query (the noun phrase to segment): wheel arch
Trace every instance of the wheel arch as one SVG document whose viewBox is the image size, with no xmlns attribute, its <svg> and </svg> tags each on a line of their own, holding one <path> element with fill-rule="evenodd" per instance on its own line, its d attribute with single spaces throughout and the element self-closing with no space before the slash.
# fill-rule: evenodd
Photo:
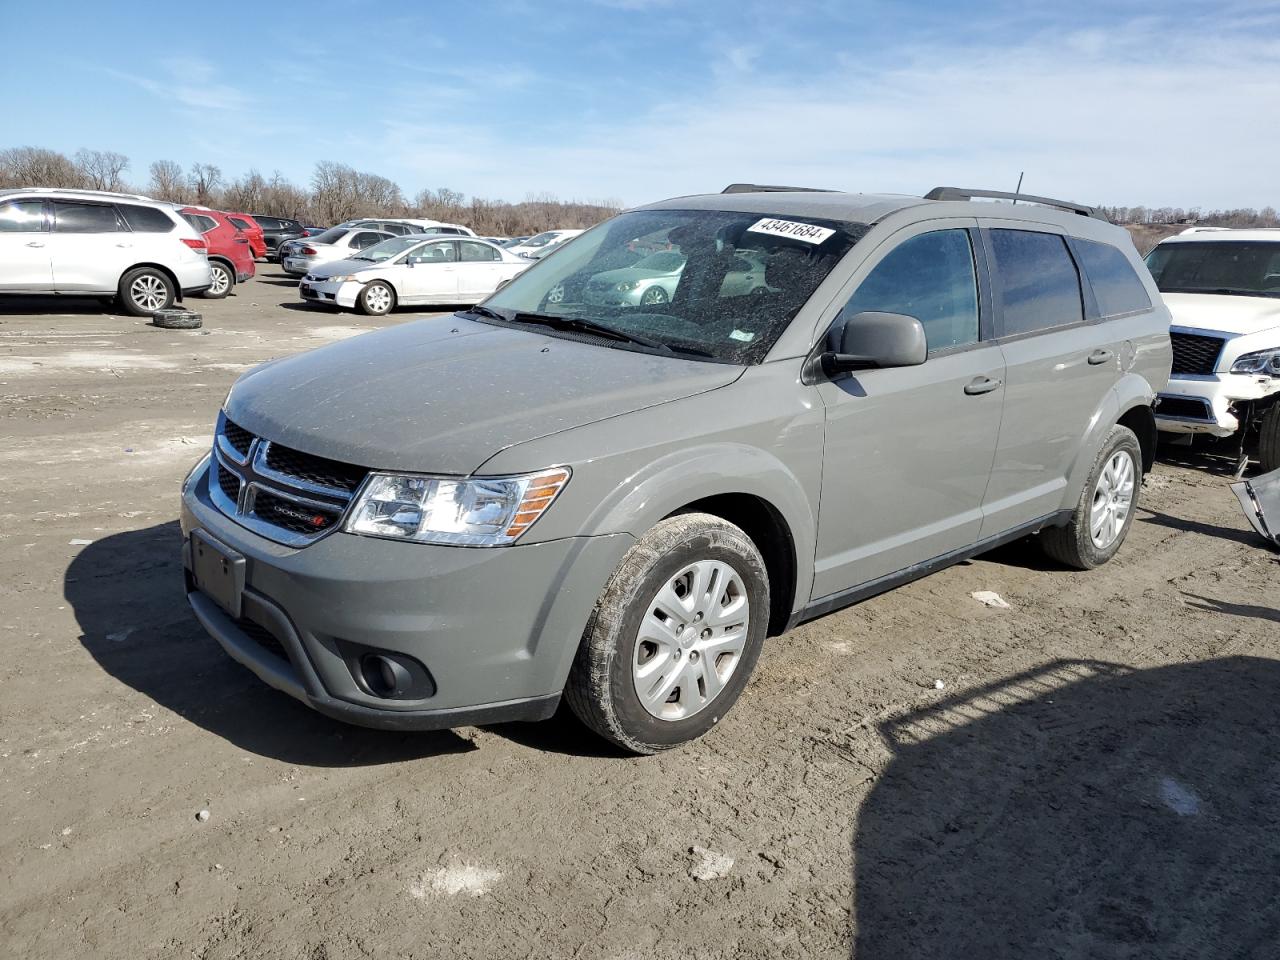
<svg viewBox="0 0 1280 960">
<path fill-rule="evenodd" d="M 1135 404 L 1122 413 L 1117 420 L 1117 425 L 1126 426 L 1134 432 L 1138 439 L 1142 454 L 1142 474 L 1149 473 L 1154 466 L 1158 439 L 1158 433 L 1154 413 L 1151 405 Z"/>
<path fill-rule="evenodd" d="M 149 261 L 145 261 L 132 264 L 122 271 L 117 281 L 117 291 L 121 288 L 125 276 L 135 270 L 145 268 L 154 269 L 164 274 L 173 286 L 175 293 L 175 301 L 180 301 L 184 298 L 181 284 L 173 270 L 163 264 Z"/>
</svg>

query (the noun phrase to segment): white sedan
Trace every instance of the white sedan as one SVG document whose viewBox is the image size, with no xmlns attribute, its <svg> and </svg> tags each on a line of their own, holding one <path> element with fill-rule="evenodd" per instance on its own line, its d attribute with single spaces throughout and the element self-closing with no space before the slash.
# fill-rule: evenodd
<svg viewBox="0 0 1280 960">
<path fill-rule="evenodd" d="M 315 236 L 286 241 L 279 248 L 283 271 L 291 276 L 300 277 L 317 265 L 350 257 L 395 235 L 390 232 L 374 229 L 346 227 L 334 227 Z"/>
<path fill-rule="evenodd" d="M 357 256 L 315 267 L 299 283 L 303 301 L 352 309 L 371 315 L 384 315 L 398 305 L 441 304 L 474 304 L 491 295 L 498 287 L 532 265 L 532 261 L 510 253 L 495 244 L 479 239 L 416 235 L 389 239 L 363 250 Z"/>
</svg>

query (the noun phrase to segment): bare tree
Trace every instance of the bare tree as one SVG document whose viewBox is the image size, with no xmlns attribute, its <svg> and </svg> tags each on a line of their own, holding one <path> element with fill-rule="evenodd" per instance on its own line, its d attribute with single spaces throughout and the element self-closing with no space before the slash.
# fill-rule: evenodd
<svg viewBox="0 0 1280 960">
<path fill-rule="evenodd" d="M 129 157 L 117 152 L 82 149 L 75 154 L 75 163 L 92 189 L 121 192 L 125 186 L 122 174 L 130 165 Z"/>
<path fill-rule="evenodd" d="M 31 187 L 38 186 L 72 188 L 84 187 L 86 182 L 83 174 L 71 160 L 59 152 L 42 148 L 26 146 L 0 150 L 0 186 Z"/>
<path fill-rule="evenodd" d="M 202 205 L 211 205 L 214 198 L 214 194 L 222 180 L 222 174 L 220 168 L 213 164 L 199 163 L 194 163 L 191 167 L 189 179 L 190 185 L 195 195 L 195 202 Z"/>
<path fill-rule="evenodd" d="M 186 178 L 182 166 L 171 160 L 159 160 L 151 163 L 149 169 L 150 181 L 147 189 L 150 194 L 156 198 L 173 202 L 187 202 L 189 197 Z"/>
<path fill-rule="evenodd" d="M 246 212 L 261 208 L 267 185 L 266 181 L 256 169 L 251 169 L 247 174 L 228 185 L 223 195 L 224 202 L 229 209 Z"/>
</svg>

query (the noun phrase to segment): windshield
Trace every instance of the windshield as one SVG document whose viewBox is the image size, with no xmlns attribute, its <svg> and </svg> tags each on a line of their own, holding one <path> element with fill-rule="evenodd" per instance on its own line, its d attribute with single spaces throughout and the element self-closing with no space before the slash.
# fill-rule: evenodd
<svg viewBox="0 0 1280 960">
<path fill-rule="evenodd" d="M 357 255 L 349 259 L 368 260 L 376 263 L 385 261 L 398 255 L 418 245 L 422 241 L 418 239 L 411 239 L 407 237 L 395 237 L 370 246 L 364 249 Z"/>
<path fill-rule="evenodd" d="M 332 244 L 339 242 L 348 232 L 348 228 L 343 228 L 335 227 L 308 238 L 309 243 Z"/>
<path fill-rule="evenodd" d="M 814 219 L 775 218 L 759 214 L 719 211 L 648 210 L 622 214 L 564 245 L 552 256 L 522 273 L 485 302 L 485 306 L 506 321 L 519 323 L 519 313 L 586 321 L 657 344 L 660 349 L 731 363 L 758 363 L 829 272 L 868 229 L 865 225 Z M 624 349 L 650 349 L 641 344 L 623 342 L 609 345 Z"/>
<path fill-rule="evenodd" d="M 1280 297 L 1280 241 L 1227 241 L 1171 242 L 1159 245 L 1145 259 L 1161 293 L 1204 292 L 1256 296 Z"/>
<path fill-rule="evenodd" d="M 534 236 L 522 242 L 521 245 L 533 247 L 545 245 L 559 237 L 559 232 L 545 232 Z"/>
</svg>

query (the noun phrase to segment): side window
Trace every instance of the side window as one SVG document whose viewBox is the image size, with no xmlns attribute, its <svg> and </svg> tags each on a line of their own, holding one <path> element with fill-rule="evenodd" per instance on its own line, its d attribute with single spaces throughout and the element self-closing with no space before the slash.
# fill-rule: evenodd
<svg viewBox="0 0 1280 960">
<path fill-rule="evenodd" d="M 1003 309 L 1003 336 L 1012 336 L 1083 322 L 1083 311 L 1079 273 L 1062 237 L 1055 234 L 1005 229 L 992 229 L 989 233 L 995 262 L 994 291 Z"/>
<path fill-rule="evenodd" d="M 56 200 L 53 203 L 55 222 L 54 231 L 61 233 L 95 233 L 118 232 L 122 229 L 122 225 L 114 207 L 98 204 L 60 201 Z"/>
<path fill-rule="evenodd" d="M 1131 266 L 1126 256 L 1118 249 L 1106 243 L 1083 240 L 1074 240 L 1073 244 L 1085 274 L 1093 290 L 1102 317 L 1146 310 L 1152 306 L 1146 289 Z"/>
<path fill-rule="evenodd" d="M 453 243 L 437 243 L 428 244 L 415 250 L 408 259 L 416 263 L 430 263 L 453 262 L 457 259 Z"/>
<path fill-rule="evenodd" d="M 976 276 L 972 246 L 968 231 L 961 228 L 925 233 L 906 240 L 888 254 L 861 283 L 842 312 L 846 316 L 869 311 L 897 313 L 917 317 L 924 327 L 930 352 L 975 343 L 979 340 L 979 314 Z"/>
<path fill-rule="evenodd" d="M 463 235 L 462 231 L 456 228 L 450 227 L 439 227 L 436 231 L 442 234 L 453 235 Z"/>
<path fill-rule="evenodd" d="M 251 229 L 245 220 L 235 217 L 227 217 L 233 226 L 242 231 L 248 231 Z"/>
<path fill-rule="evenodd" d="M 175 225 L 172 219 L 160 210 L 150 207 L 146 207 L 129 204 L 118 204 L 117 208 L 132 231 L 142 233 L 164 233 L 172 231 Z"/>
<path fill-rule="evenodd" d="M 271 230 L 273 231 L 282 229 L 282 223 L 278 219 L 267 217 L 255 217 L 254 219 L 264 231 Z"/>
<path fill-rule="evenodd" d="M 43 201 L 36 200 L 0 202 L 0 232 L 39 232 L 43 230 Z"/>
<path fill-rule="evenodd" d="M 378 243 L 387 238 L 381 234 L 370 232 L 359 232 L 354 235 L 350 241 L 349 246 L 355 249 L 363 249 L 372 245 Z"/>
<path fill-rule="evenodd" d="M 482 243 L 462 241 L 459 245 L 461 252 L 460 258 L 462 262 L 485 262 L 500 260 L 498 253 L 494 248 Z"/>
<path fill-rule="evenodd" d="M 217 224 L 212 218 L 196 214 L 179 214 L 199 233 L 204 234 L 216 228 Z"/>
</svg>

